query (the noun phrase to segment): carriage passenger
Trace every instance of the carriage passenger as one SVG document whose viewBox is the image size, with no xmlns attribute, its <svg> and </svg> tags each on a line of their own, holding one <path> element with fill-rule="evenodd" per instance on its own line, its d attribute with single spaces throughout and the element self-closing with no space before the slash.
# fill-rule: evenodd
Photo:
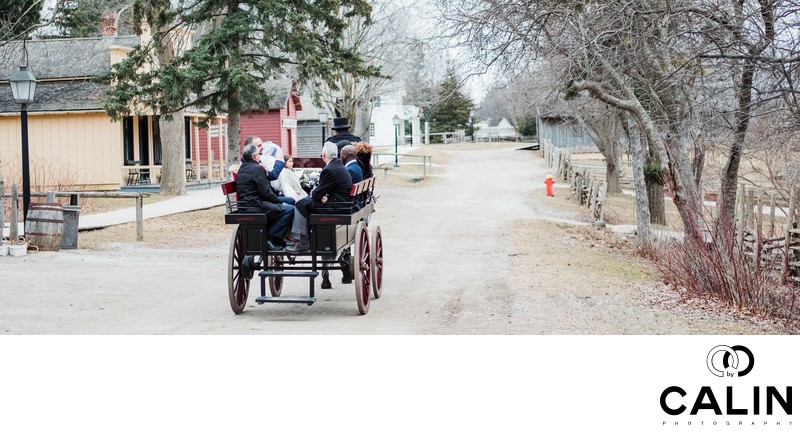
<svg viewBox="0 0 800 433">
<path fill-rule="evenodd" d="M 267 173 L 260 165 L 260 156 L 256 144 L 250 143 L 244 147 L 242 155 L 242 162 L 238 170 L 236 181 L 236 186 L 238 198 L 237 202 L 240 210 L 253 209 L 264 211 L 269 221 L 267 248 L 271 251 L 282 251 L 284 247 L 283 239 L 290 227 L 295 208 L 293 205 L 282 202 L 272 189 Z"/>
<path fill-rule="evenodd" d="M 345 145 L 340 151 L 340 158 L 351 177 L 352 183 L 355 184 L 364 180 L 363 172 L 358 162 L 356 147 L 352 145 Z"/>
<path fill-rule="evenodd" d="M 353 183 L 348 171 L 338 157 L 338 149 L 336 144 L 327 141 L 322 150 L 322 158 L 326 165 L 320 173 L 319 184 L 312 191 L 310 196 L 297 201 L 291 233 L 301 241 L 286 248 L 286 252 L 297 253 L 310 251 L 310 245 L 308 234 L 307 219 L 311 213 L 327 213 L 334 212 L 337 207 L 341 207 L 343 203 L 352 203 L 350 192 Z"/>
</svg>

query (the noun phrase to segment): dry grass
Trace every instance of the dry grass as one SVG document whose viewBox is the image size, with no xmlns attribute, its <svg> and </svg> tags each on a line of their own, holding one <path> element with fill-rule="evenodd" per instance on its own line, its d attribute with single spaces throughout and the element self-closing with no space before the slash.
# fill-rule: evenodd
<svg viewBox="0 0 800 433">
<path fill-rule="evenodd" d="M 135 198 L 81 198 L 81 214 L 90 214 L 111 211 L 135 206 Z M 144 198 L 143 201 L 145 205 L 165 200 L 171 198 L 171 196 L 156 194 L 151 194 Z"/>
<path fill-rule="evenodd" d="M 164 248 L 175 248 L 202 247 L 218 244 L 228 244 L 231 232 L 231 226 L 224 224 L 224 205 L 209 209 L 144 220 L 144 242 L 136 242 L 136 230 L 135 223 L 129 223 L 108 227 L 101 229 L 80 232 L 78 238 L 78 249 L 100 250 L 112 248 L 128 248 L 132 245 Z"/>
</svg>

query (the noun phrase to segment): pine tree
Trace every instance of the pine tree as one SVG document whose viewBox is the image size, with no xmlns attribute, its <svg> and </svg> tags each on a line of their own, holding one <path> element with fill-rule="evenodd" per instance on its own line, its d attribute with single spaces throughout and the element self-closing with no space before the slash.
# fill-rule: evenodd
<svg viewBox="0 0 800 433">
<path fill-rule="evenodd" d="M 432 115 L 432 132 L 452 132 L 458 129 L 467 129 L 469 126 L 469 120 L 470 112 L 474 106 L 472 100 L 463 94 L 460 89 L 459 82 L 454 69 L 449 68 L 437 94 Z"/>
<path fill-rule="evenodd" d="M 25 38 L 40 21 L 41 17 L 40 11 L 41 7 L 41 0 L 0 0 L 0 41 L 5 41 Z"/>
<path fill-rule="evenodd" d="M 270 98 L 262 86 L 266 79 L 290 74 L 300 82 L 323 82 L 336 89 L 336 78 L 343 73 L 366 76 L 379 74 L 378 68 L 365 66 L 358 54 L 342 46 L 341 39 L 348 18 L 355 16 L 370 17 L 370 6 L 366 0 L 323 0 L 312 2 L 287 2 L 283 0 L 194 0 L 186 9 L 170 8 L 169 0 L 137 0 L 134 9 L 135 22 L 145 18 L 153 30 L 153 44 L 136 48 L 124 61 L 116 65 L 108 78 L 114 84 L 106 105 L 107 112 L 116 118 L 128 115 L 138 103 L 146 106 L 157 114 L 169 114 L 190 106 L 202 109 L 209 120 L 225 112 L 228 119 L 228 166 L 238 160 L 240 139 L 239 134 L 240 112 L 252 109 L 266 109 Z M 154 62 L 155 47 L 174 34 L 175 23 L 189 27 L 210 29 L 196 37 L 193 47 L 183 52 L 177 52 L 169 63 Z"/>
</svg>

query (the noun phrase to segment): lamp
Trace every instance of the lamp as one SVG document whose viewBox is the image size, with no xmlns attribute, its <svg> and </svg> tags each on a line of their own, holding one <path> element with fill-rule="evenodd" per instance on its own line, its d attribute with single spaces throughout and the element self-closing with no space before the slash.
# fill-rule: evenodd
<svg viewBox="0 0 800 433">
<path fill-rule="evenodd" d="M 20 66 L 20 70 L 14 73 L 9 80 L 14 101 L 21 106 L 21 117 L 22 173 L 23 203 L 23 220 L 27 222 L 27 214 L 30 202 L 30 186 L 29 163 L 28 136 L 27 105 L 33 102 L 34 98 L 37 81 L 33 74 L 27 70 L 27 66 Z"/>
<path fill-rule="evenodd" d="M 400 122 L 400 119 L 398 115 L 396 115 L 392 118 L 392 122 L 394 126 L 395 130 L 395 162 L 394 167 L 399 167 L 398 160 L 398 134 Z"/>
<path fill-rule="evenodd" d="M 474 130 L 474 126 L 473 121 L 474 111 L 472 110 L 470 110 L 469 123 L 470 121 L 470 130 L 471 142 L 474 143 L 475 141 Z"/>
<path fill-rule="evenodd" d="M 319 121 L 322 125 L 322 141 L 324 145 L 326 139 L 325 135 L 326 123 L 328 118 L 328 114 L 327 110 L 323 109 L 320 109 L 318 115 L 319 117 Z"/>
</svg>

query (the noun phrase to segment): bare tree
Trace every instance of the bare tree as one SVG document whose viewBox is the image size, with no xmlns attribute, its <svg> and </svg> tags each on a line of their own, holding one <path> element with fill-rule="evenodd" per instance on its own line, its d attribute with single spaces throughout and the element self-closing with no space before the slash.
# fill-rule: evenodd
<svg viewBox="0 0 800 433">
<path fill-rule="evenodd" d="M 362 137 L 367 136 L 374 98 L 388 87 L 394 77 L 401 77 L 406 74 L 408 65 L 405 61 L 409 54 L 410 42 L 407 36 L 410 32 L 409 28 L 407 8 L 396 3 L 379 0 L 371 0 L 372 14 L 370 18 L 358 17 L 348 18 L 348 23 L 342 43 L 344 47 L 361 56 L 367 64 L 381 67 L 382 74 L 374 77 L 359 77 L 352 74 L 342 74 L 336 82 L 336 87 L 322 85 L 314 89 L 322 104 L 338 117 L 347 117 L 353 127 L 354 134 Z"/>
<path fill-rule="evenodd" d="M 621 193 L 620 178 L 621 152 L 621 145 L 620 140 L 623 135 L 623 121 L 627 121 L 620 110 L 594 100 L 579 100 L 587 98 L 581 98 L 573 101 L 574 108 L 573 112 L 580 123 L 584 125 L 587 132 L 606 160 L 606 177 L 608 193 Z"/>
</svg>

